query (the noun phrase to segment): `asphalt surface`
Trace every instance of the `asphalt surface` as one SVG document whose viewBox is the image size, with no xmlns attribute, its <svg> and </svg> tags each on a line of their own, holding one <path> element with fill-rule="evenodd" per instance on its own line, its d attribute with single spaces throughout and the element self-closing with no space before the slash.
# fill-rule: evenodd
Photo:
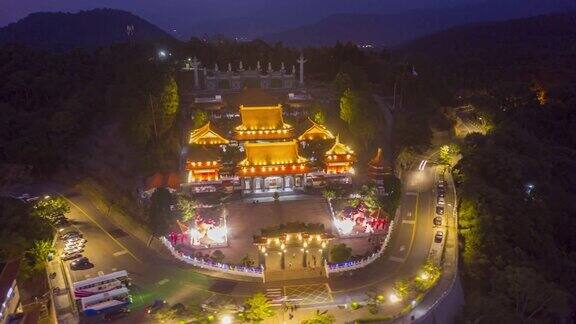
<svg viewBox="0 0 576 324">
<path fill-rule="evenodd" d="M 110 216 L 97 209 L 88 198 L 76 192 L 55 187 L 51 188 L 52 192 L 59 191 L 71 201 L 73 207 L 69 216 L 72 223 L 70 229 L 76 229 L 82 232 L 88 241 L 83 255 L 89 258 L 93 267 L 83 270 L 72 270 L 68 267 L 73 282 L 78 281 L 119 270 L 127 270 L 130 274 L 133 284 L 131 288 L 134 304 L 132 313 L 116 322 L 142 322 L 147 320 L 143 308 L 155 299 L 165 299 L 172 303 L 187 301 L 201 302 L 214 296 L 225 296 L 239 301 L 257 291 L 286 287 L 314 284 L 326 284 L 332 296 L 332 303 L 342 304 L 355 300 L 363 300 L 366 290 L 375 289 L 383 293 L 391 290 L 394 282 L 399 279 L 415 275 L 428 256 L 435 232 L 432 221 L 434 216 L 435 200 L 433 191 L 435 174 L 432 168 L 426 168 L 422 171 L 417 170 L 417 162 L 412 170 L 405 172 L 403 181 L 404 185 L 398 219 L 389 247 L 383 256 L 368 267 L 348 274 L 335 276 L 322 280 L 299 280 L 264 284 L 251 281 L 237 281 L 219 278 L 195 271 L 194 269 L 167 256 L 159 256 L 155 251 L 148 249 L 144 243 L 118 227 L 110 220 Z M 99 322 L 101 318 L 81 318 L 82 323 Z"/>
</svg>

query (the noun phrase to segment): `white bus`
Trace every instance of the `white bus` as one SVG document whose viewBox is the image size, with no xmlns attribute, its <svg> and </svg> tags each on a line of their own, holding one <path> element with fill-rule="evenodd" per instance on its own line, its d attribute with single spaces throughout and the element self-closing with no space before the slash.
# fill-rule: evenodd
<svg viewBox="0 0 576 324">
<path fill-rule="evenodd" d="M 100 276 L 73 283 L 74 293 L 75 299 L 79 299 L 101 293 L 128 286 L 130 282 L 127 271 L 123 270 Z"/>
<path fill-rule="evenodd" d="M 127 288 L 123 287 L 118 289 L 86 297 L 81 299 L 81 311 L 87 316 L 92 316 L 121 309 L 131 304 L 132 300 Z"/>
</svg>

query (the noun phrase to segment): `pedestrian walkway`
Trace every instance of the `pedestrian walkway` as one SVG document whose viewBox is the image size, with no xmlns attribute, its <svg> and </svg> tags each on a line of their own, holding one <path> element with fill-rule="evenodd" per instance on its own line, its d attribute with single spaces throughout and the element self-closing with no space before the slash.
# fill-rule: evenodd
<svg viewBox="0 0 576 324">
<path fill-rule="evenodd" d="M 66 277 L 66 273 L 60 260 L 56 257 L 55 259 L 47 263 L 47 271 L 49 275 L 50 286 L 53 296 L 55 310 L 58 323 L 70 324 L 74 324 L 79 322 L 73 297 L 69 287 L 71 285 L 70 278 Z"/>
</svg>

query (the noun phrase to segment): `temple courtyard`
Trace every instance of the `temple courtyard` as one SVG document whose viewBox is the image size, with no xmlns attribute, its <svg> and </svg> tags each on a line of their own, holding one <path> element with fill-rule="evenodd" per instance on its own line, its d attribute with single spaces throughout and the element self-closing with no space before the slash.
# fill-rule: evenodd
<svg viewBox="0 0 576 324">
<path fill-rule="evenodd" d="M 307 223 L 322 223 L 327 233 L 331 233 L 335 236 L 331 244 L 345 243 L 348 247 L 352 248 L 353 255 L 363 255 L 369 252 L 372 246 L 367 237 L 353 238 L 338 238 L 336 229 L 333 224 L 328 204 L 324 198 L 319 196 L 296 195 L 281 197 L 279 201 L 274 201 L 271 197 L 246 199 L 230 202 L 225 205 L 225 212 L 227 216 L 228 240 L 227 246 L 208 248 L 195 247 L 192 251 L 184 248 L 192 254 L 201 253 L 205 255 L 210 255 L 218 249 L 224 253 L 224 262 L 231 264 L 240 264 L 246 256 L 257 263 L 258 259 L 258 251 L 254 243 L 254 237 L 260 235 L 262 228 L 268 228 L 284 224 L 296 222 Z"/>
</svg>

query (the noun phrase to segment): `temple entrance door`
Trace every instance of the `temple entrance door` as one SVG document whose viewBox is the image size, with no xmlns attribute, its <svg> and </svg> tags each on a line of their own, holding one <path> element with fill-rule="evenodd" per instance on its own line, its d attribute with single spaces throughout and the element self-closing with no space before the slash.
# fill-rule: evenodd
<svg viewBox="0 0 576 324">
<path fill-rule="evenodd" d="M 269 177 L 265 178 L 265 188 L 270 191 L 282 190 L 283 186 L 283 181 L 282 177 L 274 176 L 273 177 Z"/>
<path fill-rule="evenodd" d="M 254 179 L 254 191 L 259 191 L 263 189 L 262 186 L 262 178 L 258 177 Z"/>
<path fill-rule="evenodd" d="M 286 176 L 284 180 L 284 188 L 286 189 L 290 189 L 292 188 L 294 184 L 293 183 L 293 177 L 291 176 Z"/>
</svg>

